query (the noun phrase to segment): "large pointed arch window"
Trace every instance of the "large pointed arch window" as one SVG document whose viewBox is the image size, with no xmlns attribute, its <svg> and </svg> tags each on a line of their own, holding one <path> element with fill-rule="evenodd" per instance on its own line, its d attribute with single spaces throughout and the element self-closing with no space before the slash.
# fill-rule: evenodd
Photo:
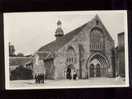
<svg viewBox="0 0 132 99">
<path fill-rule="evenodd" d="M 90 33 L 90 48 L 93 50 L 103 50 L 104 46 L 104 38 L 102 30 L 98 28 L 93 28 Z"/>
<path fill-rule="evenodd" d="M 74 64 L 76 61 L 76 56 L 74 48 L 70 46 L 69 48 L 68 46 L 67 53 L 67 62 L 66 60 L 67 65 Z"/>
</svg>

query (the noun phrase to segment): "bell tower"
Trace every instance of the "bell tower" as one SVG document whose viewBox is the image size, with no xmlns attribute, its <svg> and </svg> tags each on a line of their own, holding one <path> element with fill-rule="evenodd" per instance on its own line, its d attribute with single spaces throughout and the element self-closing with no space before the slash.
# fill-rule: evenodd
<svg viewBox="0 0 132 99">
<path fill-rule="evenodd" d="M 57 39 L 63 36 L 64 34 L 63 30 L 62 29 L 62 23 L 59 19 L 57 22 L 57 28 L 55 32 L 55 35 L 56 39 Z"/>
</svg>

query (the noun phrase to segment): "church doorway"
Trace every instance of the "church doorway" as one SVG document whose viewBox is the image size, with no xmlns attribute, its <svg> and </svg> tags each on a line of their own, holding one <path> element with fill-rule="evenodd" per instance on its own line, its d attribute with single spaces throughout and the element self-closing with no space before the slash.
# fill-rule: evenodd
<svg viewBox="0 0 132 99">
<path fill-rule="evenodd" d="M 106 57 L 99 53 L 100 54 L 96 53 L 98 54 L 94 54 L 89 57 L 86 65 L 87 67 L 86 66 L 87 71 L 87 75 L 89 75 L 86 77 L 104 77 L 108 75 L 107 72 L 108 74 L 109 63 Z"/>
<path fill-rule="evenodd" d="M 96 67 L 96 77 L 100 77 L 100 64 L 97 64 Z"/>
<path fill-rule="evenodd" d="M 90 66 L 90 77 L 94 77 L 94 65 L 92 63 Z"/>
<path fill-rule="evenodd" d="M 90 64 L 90 77 L 100 77 L 101 73 L 100 75 L 101 72 L 100 71 L 100 64 L 94 65 L 95 64 Z"/>
<path fill-rule="evenodd" d="M 101 67 L 100 69 L 101 66 L 99 65 L 101 64 L 97 59 L 93 59 L 91 62 L 89 69 L 90 67 L 90 77 L 100 77 L 101 73 L 100 75 L 101 71 L 100 73 L 101 69 L 100 71 Z"/>
</svg>

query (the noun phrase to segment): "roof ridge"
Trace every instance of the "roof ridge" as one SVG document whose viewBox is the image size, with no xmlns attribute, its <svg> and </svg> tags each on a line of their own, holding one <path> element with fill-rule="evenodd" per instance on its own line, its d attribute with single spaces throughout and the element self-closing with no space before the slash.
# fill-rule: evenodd
<svg viewBox="0 0 132 99">
<path fill-rule="evenodd" d="M 64 45 L 68 42 L 73 38 L 73 36 L 77 35 L 83 29 L 83 27 L 85 27 L 88 24 L 88 22 L 78 27 L 78 28 L 74 29 L 71 31 L 65 34 L 63 37 L 61 37 L 59 40 L 53 40 L 53 41 L 51 41 L 51 42 L 43 46 L 43 47 L 40 48 L 38 51 L 43 51 L 44 49 L 45 51 L 51 51 L 52 52 L 52 51 L 55 51 L 58 50 L 58 48 L 61 48 L 62 47 L 62 45 Z M 52 49 L 51 48 L 48 48 L 52 46 Z M 62 44 L 62 43 L 64 43 Z M 60 46 L 58 47 L 58 46 Z M 57 44 L 56 43 L 57 43 Z M 53 50 L 52 50 L 53 49 Z"/>
<path fill-rule="evenodd" d="M 64 36 L 69 34 L 74 31 L 78 29 L 83 28 L 88 22 L 72 30 L 64 35 Z M 81 30 L 82 30 L 83 29 L 81 29 Z"/>
</svg>

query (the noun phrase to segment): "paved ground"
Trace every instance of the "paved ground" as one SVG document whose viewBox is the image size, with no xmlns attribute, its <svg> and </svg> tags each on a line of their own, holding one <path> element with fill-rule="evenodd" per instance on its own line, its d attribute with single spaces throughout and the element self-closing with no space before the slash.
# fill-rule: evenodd
<svg viewBox="0 0 132 99">
<path fill-rule="evenodd" d="M 117 86 L 117 87 L 121 85 L 125 85 L 125 81 L 121 78 L 118 79 L 114 78 L 89 78 L 91 79 L 81 80 L 46 80 L 44 84 L 35 84 L 35 81 L 33 80 L 20 80 L 10 81 L 10 87 L 13 88 L 19 88 L 17 89 L 22 88 L 22 89 L 25 88 L 34 88 L 38 89 L 39 88 L 43 89 L 48 88 L 65 88 L 63 87 L 68 88 L 83 87 L 83 88 L 86 87 L 103 86 L 101 87 L 105 86 L 103 87 L 108 86 L 106 87 L 111 86 L 115 86 L 113 87 Z"/>
</svg>

